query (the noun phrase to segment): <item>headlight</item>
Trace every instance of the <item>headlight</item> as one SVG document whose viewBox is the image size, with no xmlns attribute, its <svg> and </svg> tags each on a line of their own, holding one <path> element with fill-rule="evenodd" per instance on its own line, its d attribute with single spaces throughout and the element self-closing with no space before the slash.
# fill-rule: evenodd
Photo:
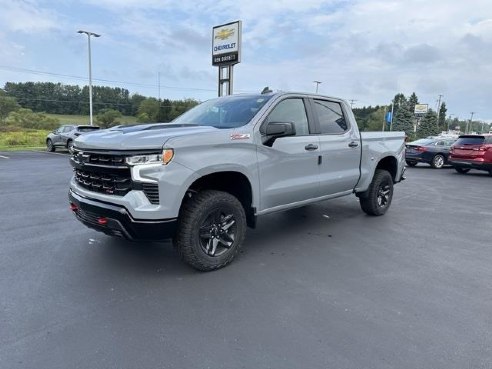
<svg viewBox="0 0 492 369">
<path fill-rule="evenodd" d="M 136 155 L 126 158 L 126 164 L 133 166 L 137 165 L 154 164 L 158 164 L 160 163 L 166 165 L 171 161 L 174 155 L 173 149 L 164 149 L 162 154 Z"/>
</svg>

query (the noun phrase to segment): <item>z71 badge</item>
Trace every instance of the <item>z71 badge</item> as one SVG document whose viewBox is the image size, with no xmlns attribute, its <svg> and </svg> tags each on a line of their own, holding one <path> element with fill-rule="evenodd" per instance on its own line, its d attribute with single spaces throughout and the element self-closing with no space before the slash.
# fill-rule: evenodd
<svg viewBox="0 0 492 369">
<path fill-rule="evenodd" d="M 230 138 L 232 139 L 230 140 L 239 140 L 248 139 L 250 138 L 250 134 L 248 133 L 234 133 L 236 134 L 231 134 Z"/>
</svg>

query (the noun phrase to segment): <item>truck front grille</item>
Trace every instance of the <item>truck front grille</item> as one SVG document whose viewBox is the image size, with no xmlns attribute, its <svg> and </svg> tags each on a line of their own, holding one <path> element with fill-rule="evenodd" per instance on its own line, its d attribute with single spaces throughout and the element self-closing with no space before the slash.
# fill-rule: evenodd
<svg viewBox="0 0 492 369">
<path fill-rule="evenodd" d="M 81 186 L 92 191 L 97 192 L 114 195 L 124 196 L 126 194 L 132 189 L 132 182 L 130 176 L 126 176 L 82 170 L 80 169 L 75 169 L 75 179 L 79 184 Z"/>
<path fill-rule="evenodd" d="M 123 196 L 133 189 L 143 191 L 145 195 L 151 204 L 159 204 L 159 192 L 157 184 L 152 183 L 132 182 L 130 167 L 126 165 L 126 157 L 139 154 L 146 154 L 152 152 L 121 152 L 113 151 L 109 152 L 93 151 L 89 151 L 73 148 L 71 159 L 71 163 L 74 168 L 74 178 L 80 186 L 91 191 L 112 195 Z"/>
</svg>

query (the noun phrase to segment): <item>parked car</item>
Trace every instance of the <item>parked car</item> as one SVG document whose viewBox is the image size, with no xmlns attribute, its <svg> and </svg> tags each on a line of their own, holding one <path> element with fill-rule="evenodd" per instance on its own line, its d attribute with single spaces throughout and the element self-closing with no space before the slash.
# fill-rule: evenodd
<svg viewBox="0 0 492 369">
<path fill-rule="evenodd" d="M 73 146 L 73 140 L 82 134 L 95 131 L 100 129 L 100 127 L 87 125 L 64 125 L 50 133 L 48 135 L 46 139 L 46 144 L 47 150 L 51 152 L 55 151 L 56 147 L 63 147 L 69 149 Z"/>
<path fill-rule="evenodd" d="M 492 177 L 492 134 L 485 134 L 483 135 L 461 135 L 453 146 L 452 146 L 449 158 L 449 162 L 455 169 L 458 173 L 463 174 L 467 173 L 470 169 L 474 169 L 488 171 Z"/>
<path fill-rule="evenodd" d="M 420 139 L 406 144 L 406 151 L 405 156 L 407 165 L 412 167 L 420 163 L 430 164 L 434 168 L 438 169 L 443 167 L 447 162 L 451 145 L 457 140 L 452 138 L 426 138 L 424 139 Z"/>
</svg>

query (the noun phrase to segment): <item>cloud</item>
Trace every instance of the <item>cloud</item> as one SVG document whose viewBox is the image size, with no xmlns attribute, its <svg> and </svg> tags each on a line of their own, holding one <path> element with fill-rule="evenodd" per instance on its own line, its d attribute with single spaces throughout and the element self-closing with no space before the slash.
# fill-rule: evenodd
<svg viewBox="0 0 492 369">
<path fill-rule="evenodd" d="M 28 33 L 43 32 L 59 29 L 59 17 L 56 12 L 42 7 L 36 0 L 15 0 L 13 1 L 6 1 L 2 2 L 0 16 L 0 22 L 2 25 L 2 29 L 8 31 Z"/>
</svg>

